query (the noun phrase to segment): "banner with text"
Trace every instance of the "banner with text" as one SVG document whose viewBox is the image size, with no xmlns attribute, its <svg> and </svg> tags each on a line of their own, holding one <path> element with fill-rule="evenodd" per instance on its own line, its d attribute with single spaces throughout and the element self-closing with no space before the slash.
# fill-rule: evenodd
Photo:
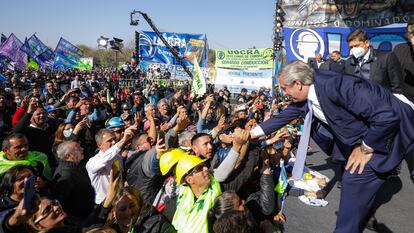
<svg viewBox="0 0 414 233">
<path fill-rule="evenodd" d="M 249 49 L 227 50 L 216 50 L 216 56 L 215 67 L 220 68 L 244 69 L 248 69 L 252 68 L 255 69 L 271 69 L 273 65 L 273 56 L 272 58 L 273 50 L 270 48 L 264 48 L 262 49 Z"/>
<path fill-rule="evenodd" d="M 160 34 L 165 38 L 169 45 L 175 49 L 179 53 L 179 57 L 181 57 L 184 64 L 190 67 L 194 66 L 193 62 L 195 57 L 203 68 L 206 64 L 208 56 L 207 39 L 206 34 L 183 34 L 177 33 L 163 32 Z M 140 47 L 139 52 L 141 61 L 148 62 L 152 62 L 170 64 L 179 64 L 176 60 L 171 52 L 164 44 L 161 39 L 157 36 L 155 32 L 144 31 L 140 33 L 139 41 Z"/>
<path fill-rule="evenodd" d="M 295 60 L 300 60 L 307 62 L 309 58 L 315 57 L 315 54 L 321 53 L 325 59 L 327 58 L 329 53 L 336 50 L 341 52 L 342 57 L 349 57 L 349 48 L 346 40 L 349 33 L 355 30 L 355 28 L 327 28 L 313 29 L 291 28 L 284 28 L 283 33 L 285 40 L 287 60 L 289 62 Z M 364 28 L 367 32 L 373 47 L 384 51 L 391 51 L 398 44 L 406 42 L 406 27 L 388 27 L 386 28 Z"/>
<path fill-rule="evenodd" d="M 159 68 L 160 68 L 161 73 L 164 73 L 167 69 L 171 74 L 171 79 L 182 80 L 191 80 L 191 79 L 182 67 L 183 66 L 169 64 L 159 63 L 154 63 L 140 62 L 140 68 L 141 68 L 146 71 L 151 68 L 151 69 L 155 70 Z M 209 80 L 209 69 L 204 67 L 200 67 L 204 77 L 208 80 Z M 193 73 L 194 69 L 194 67 L 188 67 L 189 71 Z"/>
<path fill-rule="evenodd" d="M 405 23 L 414 18 L 414 1 L 379 0 L 374 1 L 370 0 L 320 0 L 316 1 L 312 0 L 283 0 L 282 4 L 285 13 L 284 20 L 285 18 L 284 26 L 289 27 L 321 28 L 324 27 L 348 27 L 355 28 L 378 27 L 396 23 Z"/>
<path fill-rule="evenodd" d="M 272 69 L 256 70 L 233 70 L 217 68 L 216 71 L 216 78 L 214 84 L 216 88 L 221 88 L 226 85 L 228 89 L 231 93 L 240 93 L 242 88 L 246 88 L 250 92 L 253 90 L 258 90 L 262 87 L 271 88 L 272 84 Z"/>
</svg>

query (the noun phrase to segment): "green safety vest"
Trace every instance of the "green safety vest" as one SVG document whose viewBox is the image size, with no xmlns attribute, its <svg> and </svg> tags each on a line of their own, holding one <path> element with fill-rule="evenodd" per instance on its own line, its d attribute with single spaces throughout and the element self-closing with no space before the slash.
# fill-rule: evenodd
<svg viewBox="0 0 414 233">
<path fill-rule="evenodd" d="M 0 151 L 0 175 L 2 175 L 8 171 L 10 169 L 18 165 L 23 165 L 36 167 L 37 163 L 41 163 L 43 166 L 43 176 L 49 180 L 53 179 L 52 178 L 52 171 L 48 162 L 48 159 L 46 154 L 40 152 L 34 151 L 30 151 L 28 152 L 26 160 L 8 160 L 4 151 Z"/>
<path fill-rule="evenodd" d="M 181 187 L 177 201 L 177 208 L 173 218 L 172 224 L 177 230 L 177 232 L 186 232 L 208 233 L 208 222 L 207 218 L 209 210 L 213 207 L 215 199 L 221 194 L 221 190 L 219 182 L 216 181 L 212 175 L 210 175 L 211 179 L 210 185 L 196 201 L 194 201 L 195 197 L 190 187 L 186 186 L 181 186 Z"/>
</svg>

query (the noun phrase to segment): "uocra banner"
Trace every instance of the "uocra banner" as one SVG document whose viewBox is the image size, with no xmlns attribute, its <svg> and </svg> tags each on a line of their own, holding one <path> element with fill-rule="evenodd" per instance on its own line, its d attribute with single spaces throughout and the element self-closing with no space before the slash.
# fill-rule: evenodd
<svg viewBox="0 0 414 233">
<path fill-rule="evenodd" d="M 216 50 L 216 56 L 215 67 L 220 68 L 245 69 L 253 68 L 254 69 L 271 69 L 273 65 L 273 50 L 270 48 L 265 48 L 261 49 L 248 49 L 226 50 Z"/>
<path fill-rule="evenodd" d="M 310 28 L 333 27 L 353 27 L 357 28 L 378 27 L 396 23 L 405 23 L 414 18 L 414 1 L 402 0 L 314 0 L 283 0 L 283 7 L 285 14 L 285 19 L 284 26 L 289 27 L 303 27 Z"/>
<path fill-rule="evenodd" d="M 336 50 L 341 52 L 342 57 L 349 57 L 349 48 L 346 40 L 349 33 L 356 29 L 354 28 L 323 28 L 315 29 L 293 28 L 284 28 L 283 32 L 285 40 L 287 61 L 300 60 L 307 62 L 308 58 L 315 57 L 315 54 L 321 53 L 325 59 L 329 53 Z M 391 51 L 397 44 L 406 42 L 406 27 L 397 27 L 395 28 L 365 28 L 371 41 L 371 45 L 376 49 L 379 49 L 385 51 Z"/>
<path fill-rule="evenodd" d="M 208 51 L 207 46 L 207 38 L 205 34 L 184 34 L 165 32 L 160 32 L 163 36 L 172 47 L 177 50 L 185 65 L 190 67 L 194 66 L 194 57 L 196 57 L 201 66 L 205 66 Z M 139 41 L 140 47 L 139 52 L 141 61 L 170 64 L 180 64 L 175 59 L 173 55 L 156 34 L 155 32 L 144 31 L 140 33 Z"/>
</svg>

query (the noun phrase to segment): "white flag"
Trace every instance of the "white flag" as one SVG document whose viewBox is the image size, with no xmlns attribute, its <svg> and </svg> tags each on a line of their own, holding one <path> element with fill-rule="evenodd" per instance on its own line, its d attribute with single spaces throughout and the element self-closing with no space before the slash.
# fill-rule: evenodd
<svg viewBox="0 0 414 233">
<path fill-rule="evenodd" d="M 207 86 L 205 78 L 200 68 L 197 60 L 195 56 L 194 58 L 194 65 L 193 80 L 192 84 L 191 93 L 193 96 L 198 97 L 204 95 L 207 91 Z"/>
</svg>

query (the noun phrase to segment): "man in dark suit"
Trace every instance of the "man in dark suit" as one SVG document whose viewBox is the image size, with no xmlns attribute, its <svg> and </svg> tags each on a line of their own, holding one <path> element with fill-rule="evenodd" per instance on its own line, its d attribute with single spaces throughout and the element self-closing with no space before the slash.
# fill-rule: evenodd
<svg viewBox="0 0 414 233">
<path fill-rule="evenodd" d="M 350 50 L 350 57 L 345 64 L 345 73 L 361 77 L 372 80 L 389 89 L 396 93 L 403 93 L 403 81 L 401 68 L 397 58 L 393 52 L 385 52 L 373 49 L 369 40 L 367 34 L 364 30 L 358 29 L 349 34 L 347 39 Z"/>
<path fill-rule="evenodd" d="M 345 71 L 346 73 L 369 79 L 378 83 L 384 87 L 389 89 L 394 93 L 399 93 L 406 94 L 404 86 L 404 81 L 400 64 L 396 56 L 393 52 L 385 52 L 373 49 L 368 38 L 367 34 L 364 30 L 358 29 L 348 35 L 347 40 L 350 50 L 351 57 L 348 59 L 345 65 Z M 373 208 L 372 212 L 372 216 L 369 221 L 367 227 L 368 229 L 375 230 L 377 225 L 377 221 L 375 217 L 375 211 Z M 398 173 L 398 168 L 393 172 Z"/>
<path fill-rule="evenodd" d="M 404 94 L 414 100 L 414 20 L 410 20 L 407 24 L 407 36 L 408 42 L 400 44 L 395 47 L 393 51 L 400 63 L 402 70 L 403 79 L 405 83 L 404 90 Z M 410 171 L 411 180 L 414 182 L 414 152 L 412 154 L 406 157 L 407 164 Z"/>
<path fill-rule="evenodd" d="M 309 58 L 308 61 L 308 65 L 315 70 L 320 69 L 322 69 L 327 70 L 329 65 L 326 61 L 324 61 L 321 54 L 317 54 L 316 53 L 315 58 Z"/>
<path fill-rule="evenodd" d="M 359 232 L 363 231 L 375 197 L 378 190 L 385 180 L 386 175 L 398 165 L 407 153 L 414 150 L 414 104 L 402 95 L 392 93 L 374 82 L 361 78 L 328 71 L 318 71 L 312 72 L 311 68 L 303 62 L 297 61 L 286 66 L 279 77 L 280 85 L 286 94 L 291 97 L 292 102 L 281 114 L 262 123 L 251 131 L 251 137 L 255 138 L 264 135 L 268 135 L 287 124 L 292 120 L 300 116 L 305 116 L 311 105 L 313 112 L 313 120 L 324 124 L 333 136 L 334 142 L 341 150 L 343 158 L 347 162 L 345 171 L 342 178 L 341 198 L 335 232 L 340 233 Z"/>
<path fill-rule="evenodd" d="M 345 69 L 345 61 L 341 59 L 341 54 L 339 51 L 335 50 L 336 51 L 331 52 L 329 61 L 329 70 L 332 71 L 340 73 L 344 73 Z"/>
<path fill-rule="evenodd" d="M 403 79 L 405 83 L 405 94 L 413 99 L 414 99 L 414 19 L 408 22 L 406 27 L 407 31 L 407 37 L 408 41 L 404 43 L 399 44 L 395 47 L 393 51 L 398 59 L 401 66 L 402 70 Z"/>
</svg>

